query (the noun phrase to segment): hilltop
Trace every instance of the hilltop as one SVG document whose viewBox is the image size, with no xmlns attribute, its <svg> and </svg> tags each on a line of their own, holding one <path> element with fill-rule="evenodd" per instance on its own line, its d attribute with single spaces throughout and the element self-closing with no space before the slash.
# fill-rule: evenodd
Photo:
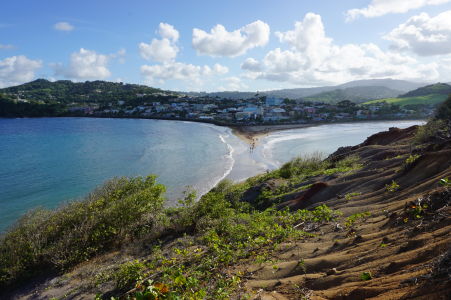
<svg viewBox="0 0 451 300">
<path fill-rule="evenodd" d="M 164 187 L 156 182 L 154 177 L 113 180 L 87 196 L 84 200 L 68 204 L 54 211 L 39 209 L 25 216 L 0 239 L 0 284 L 3 298 L 24 299 L 70 298 L 125 299 L 238 299 L 448 299 L 451 294 L 451 225 L 450 221 L 451 179 L 451 96 L 440 108 L 435 118 L 423 127 L 414 126 L 403 130 L 395 128 L 371 136 L 359 145 L 341 148 L 324 160 L 317 155 L 297 158 L 278 169 L 238 183 L 223 181 L 195 203 L 195 194 L 188 193 L 177 208 L 165 208 L 163 204 Z"/>
<path fill-rule="evenodd" d="M 432 95 L 430 94 L 437 95 L 443 95 L 448 96 L 451 92 L 451 85 L 444 83 L 435 83 L 437 84 L 428 85 L 408 92 L 404 94 L 399 96 L 399 98 L 403 98 L 421 96 Z"/>
<path fill-rule="evenodd" d="M 372 104 L 381 102 L 385 102 L 390 104 L 394 104 L 402 106 L 413 105 L 435 105 L 443 102 L 451 92 L 451 85 L 443 83 L 436 83 L 438 84 L 429 85 L 410 91 L 395 98 L 387 98 L 365 102 L 364 104 Z"/>
<path fill-rule="evenodd" d="M 117 102 L 118 100 L 127 101 L 134 100 L 137 98 L 143 98 L 155 96 L 160 96 L 168 94 L 176 94 L 172 92 L 163 91 L 159 89 L 150 87 L 143 85 L 118 83 L 114 82 L 102 81 L 73 82 L 69 80 L 60 80 L 52 82 L 45 79 L 39 79 L 23 84 L 17 86 L 0 89 L 0 94 L 13 95 L 16 97 L 33 101 L 37 101 L 48 104 L 54 103 L 69 104 L 73 102 L 80 103 L 91 103 L 104 104 L 110 102 Z"/>
</svg>

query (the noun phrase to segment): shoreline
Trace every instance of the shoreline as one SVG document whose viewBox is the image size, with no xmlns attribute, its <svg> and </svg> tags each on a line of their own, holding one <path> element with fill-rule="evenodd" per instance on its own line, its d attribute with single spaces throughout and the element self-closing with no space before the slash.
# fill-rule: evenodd
<svg viewBox="0 0 451 300">
<path fill-rule="evenodd" d="M 222 127 L 227 127 L 231 129 L 232 133 L 243 141 L 252 146 L 258 146 L 260 139 L 268 135 L 273 132 L 294 129 L 307 128 L 316 126 L 336 124 L 346 124 L 391 121 L 409 121 L 420 120 L 425 121 L 425 118 L 397 119 L 382 119 L 360 120 L 353 120 L 337 122 L 326 122 L 304 123 L 280 124 L 271 124 L 251 125 L 227 123 L 214 121 L 178 118 L 157 118 L 153 117 L 113 116 L 83 116 L 72 115 L 68 116 L 53 116 L 31 117 L 7 117 L 4 119 L 31 118 L 88 118 L 111 119 L 138 119 L 155 120 L 178 121 L 186 122 L 210 124 Z M 1 119 L 5 117 L 0 117 Z"/>
<path fill-rule="evenodd" d="M 290 124 L 268 125 L 259 125 L 237 126 L 226 126 L 232 129 L 232 133 L 242 140 L 252 145 L 258 145 L 261 138 L 266 136 L 273 132 L 294 129 L 305 128 L 322 125 L 324 124 Z"/>
</svg>

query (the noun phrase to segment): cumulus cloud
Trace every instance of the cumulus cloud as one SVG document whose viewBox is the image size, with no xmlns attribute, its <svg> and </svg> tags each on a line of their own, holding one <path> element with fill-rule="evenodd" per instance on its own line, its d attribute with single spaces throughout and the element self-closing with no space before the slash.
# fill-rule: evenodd
<svg viewBox="0 0 451 300">
<path fill-rule="evenodd" d="M 179 50 L 176 44 L 179 37 L 179 33 L 172 25 L 165 23 L 160 23 L 158 33 L 162 38 L 160 39 L 153 39 L 150 44 L 145 43 L 143 42 L 139 44 L 140 54 L 144 59 L 162 63 L 174 61 L 176 57 Z"/>
<path fill-rule="evenodd" d="M 440 14 L 434 17 L 431 17 L 426 13 L 411 17 L 405 23 L 401 24 L 383 37 L 393 42 L 393 47 L 402 50 L 410 50 L 419 55 L 424 56 L 438 55 L 451 53 L 451 10 L 440 13 Z"/>
<path fill-rule="evenodd" d="M 160 23 L 158 32 L 161 37 L 164 38 L 174 41 L 174 42 L 178 41 L 179 37 L 179 33 L 172 25 L 165 23 Z"/>
<path fill-rule="evenodd" d="M 54 29 L 60 31 L 64 31 L 68 32 L 73 30 L 74 28 L 74 26 L 67 22 L 59 22 L 55 24 L 54 25 Z"/>
<path fill-rule="evenodd" d="M 109 55 L 99 54 L 92 50 L 82 48 L 77 52 L 71 53 L 69 64 L 66 66 L 60 63 L 50 65 L 53 67 L 56 76 L 62 76 L 66 78 L 77 80 L 83 80 L 104 79 L 112 75 L 108 68 L 108 64 L 111 58 L 115 57 L 115 55 Z"/>
<path fill-rule="evenodd" d="M 346 12 L 346 20 L 351 21 L 356 19 L 360 17 L 372 18 L 394 13 L 405 13 L 411 10 L 420 8 L 426 6 L 434 5 L 438 5 L 446 3 L 451 2 L 451 0 L 385 0 L 372 0 L 370 4 L 367 7 L 359 9 L 351 9 Z"/>
<path fill-rule="evenodd" d="M 29 59 L 26 56 L 20 55 L 6 58 L 0 61 L 0 87 L 4 87 L 16 85 L 33 80 L 35 77 L 35 71 L 42 67 L 42 61 Z"/>
<path fill-rule="evenodd" d="M 156 82 L 163 83 L 167 80 L 175 79 L 178 80 L 190 81 L 195 83 L 200 84 L 205 77 L 211 77 L 211 76 L 224 74 L 228 72 L 228 68 L 219 64 L 216 64 L 212 67 L 207 65 L 201 66 L 190 64 L 183 63 L 179 62 L 173 62 L 164 64 L 156 65 L 145 65 L 141 66 L 141 73 L 147 82 L 152 83 Z"/>
<path fill-rule="evenodd" d="M 269 41 L 270 29 L 269 25 L 259 20 L 258 20 L 234 31 L 227 31 L 225 27 L 219 24 L 212 28 L 209 33 L 197 28 L 193 28 L 192 45 L 199 55 L 221 56 L 226 56 L 233 57 L 241 55 L 245 53 L 250 49 L 257 47 L 266 45 Z"/>
<path fill-rule="evenodd" d="M 223 85 L 217 88 L 218 91 L 240 91 L 248 88 L 248 86 L 242 82 L 241 78 L 234 76 L 230 77 L 228 77 L 222 80 L 223 83 L 225 83 L 225 85 Z"/>
<path fill-rule="evenodd" d="M 241 64 L 241 68 L 244 70 L 255 72 L 261 71 L 261 65 L 259 61 L 253 58 L 248 58 Z"/>
<path fill-rule="evenodd" d="M 291 49 L 285 50 L 277 48 L 268 52 L 262 60 L 248 59 L 242 64 L 241 68 L 247 71 L 246 76 L 249 78 L 264 79 L 272 81 L 287 82 L 299 85 L 307 86 L 340 83 L 351 80 L 389 77 L 403 79 L 423 79 L 432 80 L 439 77 L 436 64 L 421 64 L 411 57 L 395 51 L 384 51 L 374 44 L 353 44 L 337 45 L 327 36 L 320 16 L 312 13 L 307 13 L 303 20 L 295 23 L 293 30 L 275 33 L 281 43 L 286 43 Z"/>
</svg>

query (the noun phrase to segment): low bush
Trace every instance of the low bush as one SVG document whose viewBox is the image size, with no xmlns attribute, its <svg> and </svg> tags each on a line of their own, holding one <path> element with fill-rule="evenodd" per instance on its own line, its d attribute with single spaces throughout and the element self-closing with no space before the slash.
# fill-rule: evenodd
<svg viewBox="0 0 451 300">
<path fill-rule="evenodd" d="M 71 202 L 55 210 L 37 209 L 32 211 L 24 216 L 0 238 L 0 286 L 5 285 L 30 276 L 42 270 L 47 271 L 51 270 L 60 271 L 86 260 L 95 255 L 118 246 L 128 239 L 138 236 L 142 233 L 152 231 L 157 223 L 162 219 L 165 186 L 156 183 L 156 176 L 149 176 L 145 178 L 120 178 L 111 180 L 87 196 L 84 200 Z"/>
</svg>

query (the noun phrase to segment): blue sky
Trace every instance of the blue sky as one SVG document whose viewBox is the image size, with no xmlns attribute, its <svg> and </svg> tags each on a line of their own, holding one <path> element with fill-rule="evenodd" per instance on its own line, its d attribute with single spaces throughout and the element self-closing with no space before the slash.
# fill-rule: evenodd
<svg viewBox="0 0 451 300">
<path fill-rule="evenodd" d="M 145 84 L 165 89 L 206 91 L 229 90 L 243 90 L 250 91 L 338 84 L 356 79 L 391 78 L 428 82 L 451 81 L 451 0 L 362 0 L 338 1 L 334 0 L 304 1 L 297 0 L 221 1 L 51 1 L 16 0 L 2 2 L 0 13 L 0 87 L 11 86 L 39 78 L 81 81 L 97 79 Z"/>
</svg>

